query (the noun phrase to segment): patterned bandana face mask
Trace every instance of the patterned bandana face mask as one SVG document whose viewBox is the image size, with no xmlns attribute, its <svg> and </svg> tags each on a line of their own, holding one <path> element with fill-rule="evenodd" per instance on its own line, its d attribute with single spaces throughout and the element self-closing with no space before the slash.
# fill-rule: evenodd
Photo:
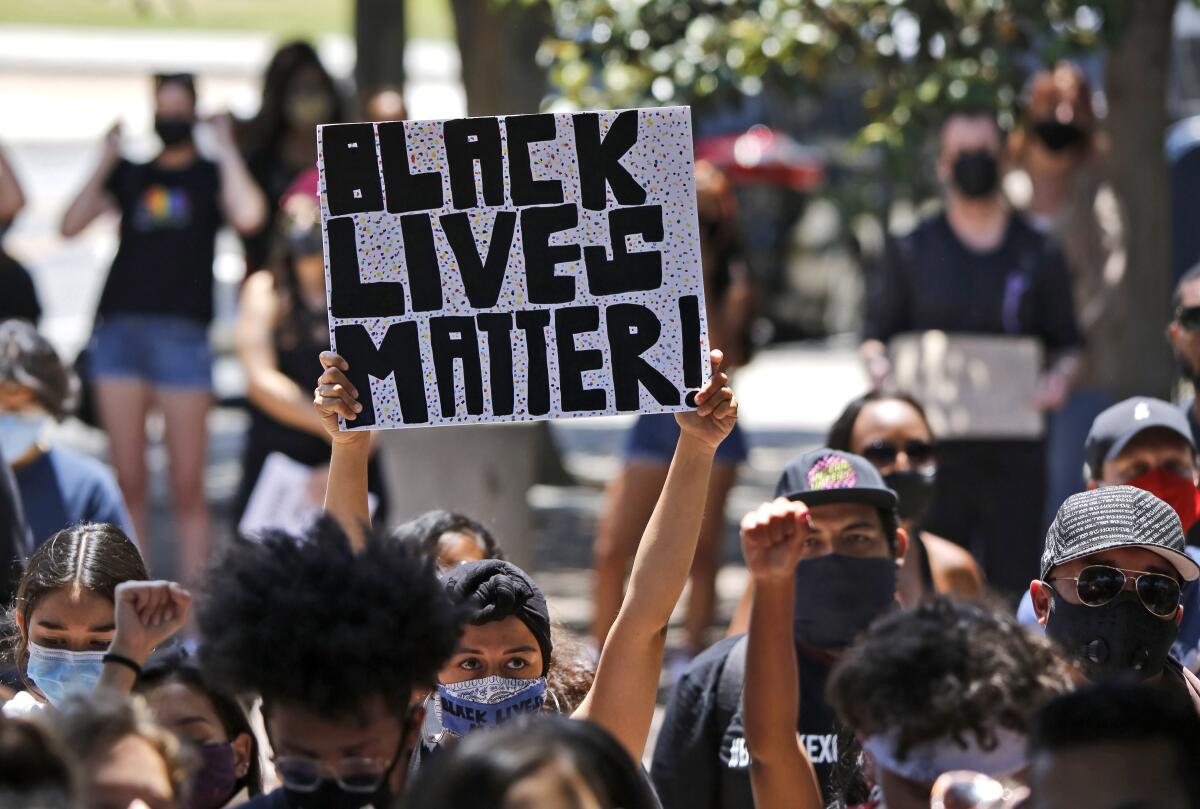
<svg viewBox="0 0 1200 809">
<path fill-rule="evenodd" d="M 432 744 L 441 744 L 449 738 L 460 738 L 476 728 L 494 727 L 519 716 L 541 712 L 545 699 L 546 681 L 544 677 L 533 679 L 518 679 L 493 676 L 449 685 L 439 684 L 436 694 L 429 696 L 434 702 L 432 710 L 428 710 L 424 735 Z"/>
</svg>

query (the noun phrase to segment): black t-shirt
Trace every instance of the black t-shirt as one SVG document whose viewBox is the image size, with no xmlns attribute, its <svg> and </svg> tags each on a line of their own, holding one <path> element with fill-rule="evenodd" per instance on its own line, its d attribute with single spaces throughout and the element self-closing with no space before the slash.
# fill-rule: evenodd
<svg viewBox="0 0 1200 809">
<path fill-rule="evenodd" d="M 11 319 L 18 319 L 30 321 L 36 325 L 40 319 L 42 311 L 33 281 L 27 270 L 12 257 L 0 249 L 0 315 L 0 321 Z"/>
<path fill-rule="evenodd" d="M 907 236 L 890 242 L 885 261 L 871 282 L 862 337 L 885 342 L 899 333 L 933 330 L 963 333 L 1005 334 L 1040 337 L 1049 352 L 1078 347 L 1081 342 L 1072 300 L 1071 282 L 1063 256 L 1054 243 L 1031 227 L 1020 214 L 1012 213 L 1002 242 L 996 249 L 986 252 L 973 251 L 957 237 L 944 214 L 928 219 Z"/>
<path fill-rule="evenodd" d="M 20 578 L 23 560 L 32 548 L 31 536 L 22 509 L 22 504 L 13 475 L 6 460 L 0 454 L 0 602 L 6 605 L 12 602 Z"/>
<path fill-rule="evenodd" d="M 722 689 L 722 673 L 741 637 L 723 640 L 699 655 L 691 664 L 673 691 L 655 747 L 651 775 L 664 809 L 754 809 L 747 748 L 740 706 L 730 714 L 719 695 Z M 800 712 L 797 728 L 827 796 L 832 768 L 838 757 L 838 728 L 835 716 L 823 697 L 830 667 L 802 653 L 797 655 L 801 683 Z"/>
<path fill-rule="evenodd" d="M 199 158 L 185 168 L 168 170 L 151 163 L 141 164 L 121 160 L 106 182 L 106 188 L 116 200 L 121 212 L 120 243 L 100 301 L 99 315 L 128 314 L 174 315 L 208 323 L 213 315 L 213 265 L 216 233 L 223 222 L 219 204 L 220 181 L 216 164 Z"/>
</svg>

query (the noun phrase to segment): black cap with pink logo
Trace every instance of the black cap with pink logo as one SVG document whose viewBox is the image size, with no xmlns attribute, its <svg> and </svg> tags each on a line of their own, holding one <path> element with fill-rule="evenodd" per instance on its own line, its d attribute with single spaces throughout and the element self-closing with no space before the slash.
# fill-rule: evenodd
<svg viewBox="0 0 1200 809">
<path fill-rule="evenodd" d="M 839 502 L 858 502 L 889 510 L 897 508 L 898 500 L 896 492 L 886 486 L 878 470 L 866 459 L 851 453 L 825 448 L 808 452 L 787 464 L 776 487 L 775 496 L 803 502 L 810 506 Z"/>
</svg>

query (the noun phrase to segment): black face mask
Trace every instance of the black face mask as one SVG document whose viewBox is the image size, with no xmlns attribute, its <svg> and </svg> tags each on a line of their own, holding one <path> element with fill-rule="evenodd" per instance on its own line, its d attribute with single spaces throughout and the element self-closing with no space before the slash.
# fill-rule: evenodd
<svg viewBox="0 0 1200 809">
<path fill-rule="evenodd" d="M 1079 127 L 1071 124 L 1065 124 L 1054 121 L 1042 121 L 1034 124 L 1032 128 L 1034 133 L 1047 149 L 1053 152 L 1060 152 L 1080 146 L 1086 141 L 1087 133 Z"/>
<path fill-rule="evenodd" d="M 190 119 L 156 116 L 154 124 L 155 131 L 166 148 L 181 145 L 191 142 L 194 122 Z"/>
<path fill-rule="evenodd" d="M 936 491 L 936 467 L 928 467 L 923 469 L 896 471 L 883 476 L 884 484 L 895 491 L 899 497 L 898 514 L 902 521 L 917 521 L 924 515 L 932 501 Z"/>
<path fill-rule="evenodd" d="M 797 644 L 830 651 L 844 650 L 877 618 L 895 606 L 897 567 L 892 558 L 863 558 L 833 554 L 799 562 L 796 567 L 795 584 L 794 638 Z"/>
<path fill-rule="evenodd" d="M 1111 602 L 1099 607 L 1072 604 L 1059 597 L 1054 598 L 1045 633 L 1081 664 L 1090 681 L 1108 680 L 1124 676 L 1144 679 L 1160 674 L 1179 630 L 1176 620 L 1157 617 L 1145 609 L 1136 593 L 1124 592 Z"/>
<path fill-rule="evenodd" d="M 988 151 L 961 153 L 954 163 L 952 171 L 954 184 L 963 196 L 974 199 L 981 199 L 991 196 L 999 186 L 999 167 L 997 157 Z"/>
</svg>

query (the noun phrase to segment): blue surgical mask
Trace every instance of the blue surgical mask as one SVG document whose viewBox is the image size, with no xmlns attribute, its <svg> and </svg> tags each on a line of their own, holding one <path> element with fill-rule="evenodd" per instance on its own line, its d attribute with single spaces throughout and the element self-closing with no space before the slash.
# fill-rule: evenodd
<svg viewBox="0 0 1200 809">
<path fill-rule="evenodd" d="M 25 674 L 52 705 L 60 705 L 68 694 L 79 692 L 89 693 L 95 689 L 101 674 L 104 652 L 79 652 L 49 648 L 30 643 L 29 648 L 29 657 Z"/>
<path fill-rule="evenodd" d="M 493 676 L 449 685 L 439 684 L 434 712 L 435 719 L 440 729 L 460 738 L 476 728 L 494 727 L 520 715 L 541 713 L 546 691 L 546 678 L 520 679 Z"/>
<path fill-rule="evenodd" d="M 23 413 L 6 412 L 0 414 L 0 452 L 6 463 L 11 463 L 25 455 L 41 437 L 49 421 L 49 416 L 43 412 Z"/>
</svg>

